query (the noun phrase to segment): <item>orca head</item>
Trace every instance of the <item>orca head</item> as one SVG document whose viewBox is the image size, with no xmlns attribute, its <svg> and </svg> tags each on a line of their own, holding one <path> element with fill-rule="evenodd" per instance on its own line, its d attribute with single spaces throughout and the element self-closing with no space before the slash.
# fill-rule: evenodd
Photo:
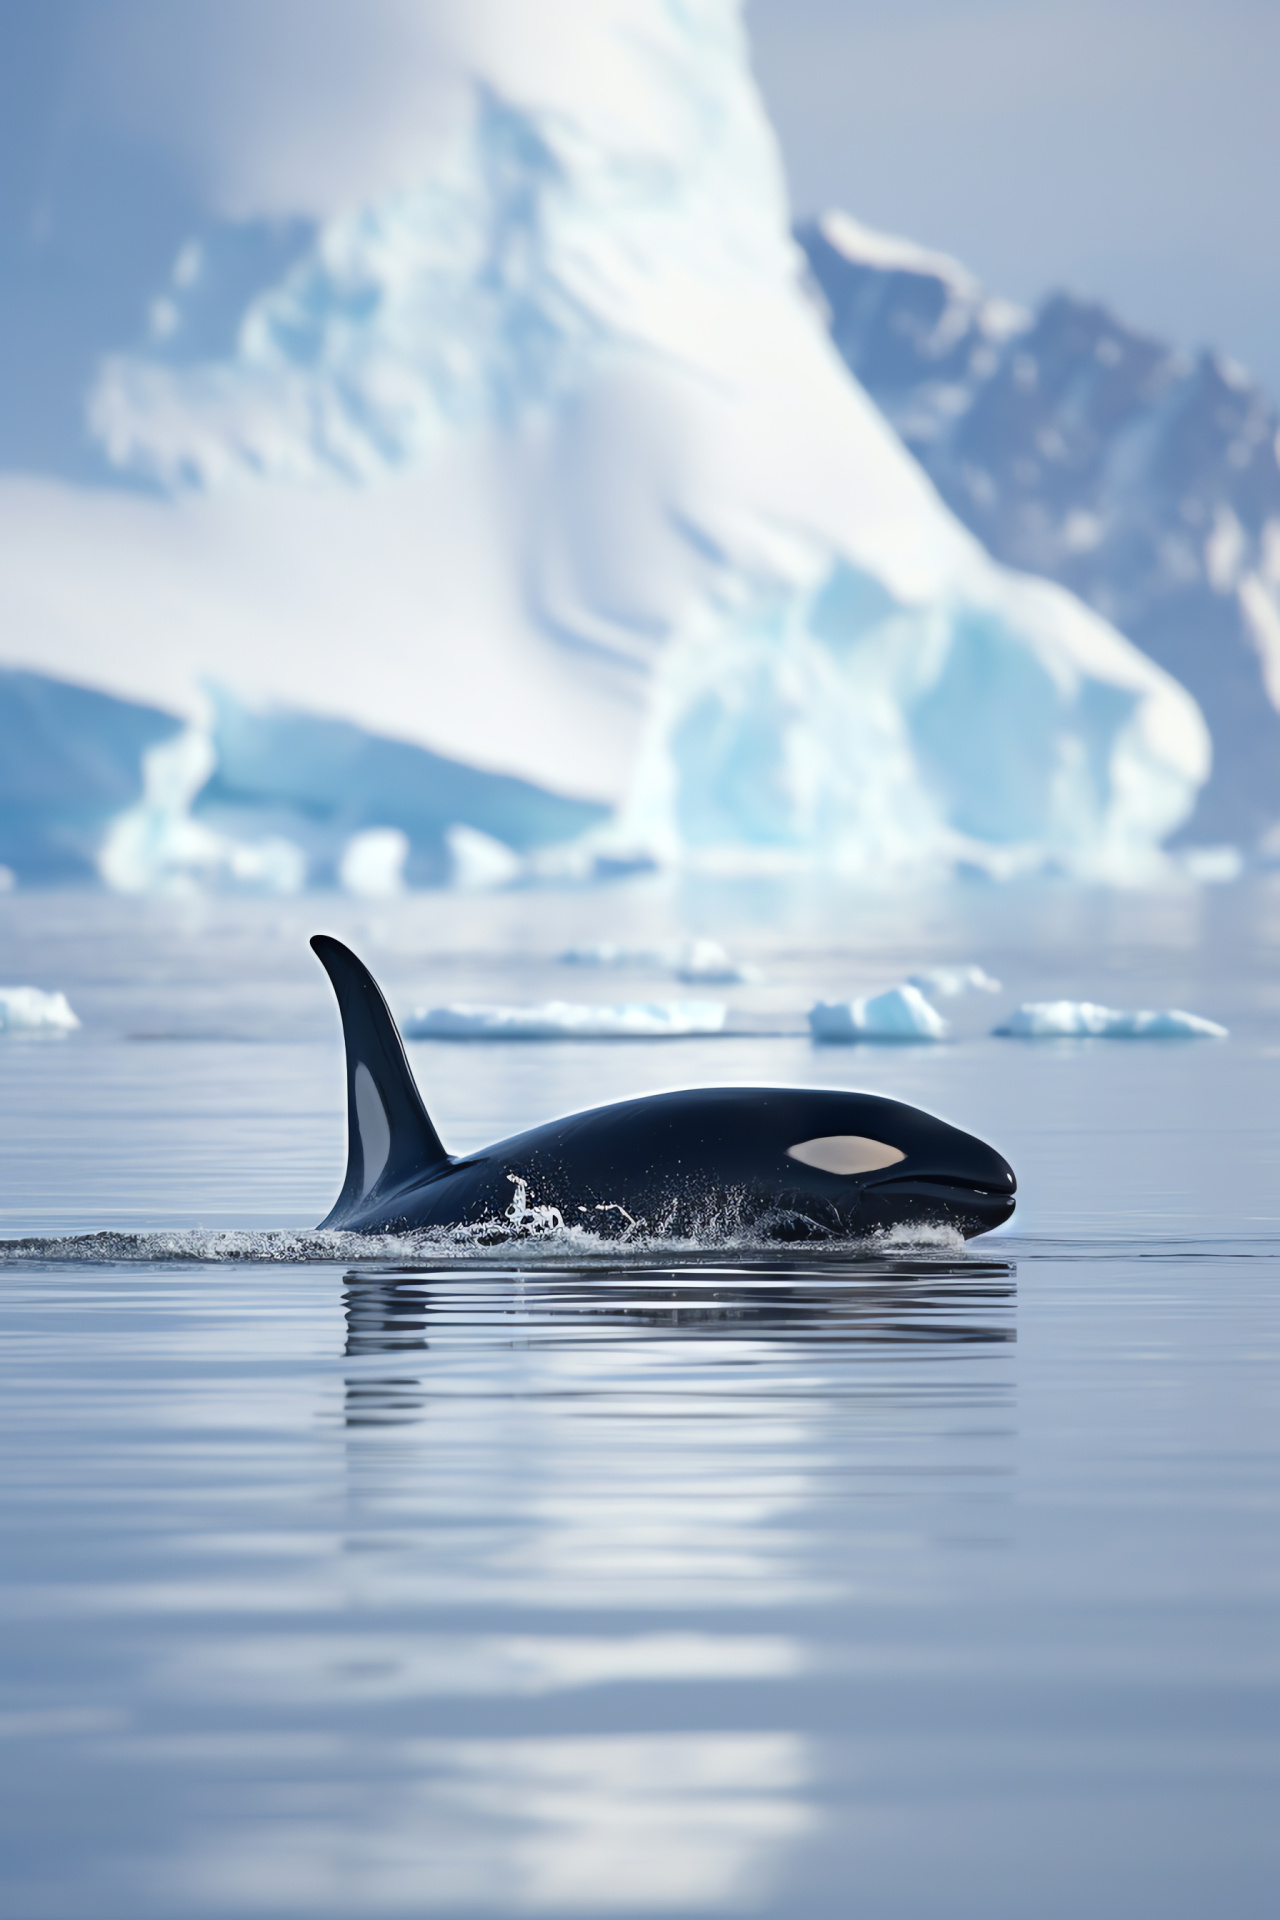
<svg viewBox="0 0 1280 1920">
<path fill-rule="evenodd" d="M 775 1120 L 795 1136 L 781 1146 L 788 1169 L 787 1183 L 799 1197 L 832 1205 L 862 1232 L 906 1224 L 949 1224 L 968 1238 L 1004 1224 L 1015 1211 L 1016 1179 L 1006 1160 L 985 1142 L 917 1108 L 879 1096 L 833 1092 L 811 1094 L 805 1101 L 784 1102 Z"/>
</svg>

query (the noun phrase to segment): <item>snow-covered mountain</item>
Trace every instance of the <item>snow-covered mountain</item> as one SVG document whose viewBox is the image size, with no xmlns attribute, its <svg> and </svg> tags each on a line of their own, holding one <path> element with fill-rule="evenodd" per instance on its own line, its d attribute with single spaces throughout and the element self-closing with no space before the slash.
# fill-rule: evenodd
<svg viewBox="0 0 1280 1920">
<path fill-rule="evenodd" d="M 938 871 L 963 860 L 998 874 L 1046 865 L 1119 877 L 1150 870 L 1159 842 L 1189 814 L 1210 758 L 1201 714 L 1177 682 L 1068 591 L 998 566 L 956 518 L 839 358 L 805 289 L 777 154 L 754 86 L 734 0 L 323 0 L 189 0 L 83 5 L 74 82 L 58 101 L 61 169 L 45 219 L 54 253 L 87 203 L 93 260 L 127 259 L 139 292 L 131 339 L 104 310 L 80 404 L 97 463 L 50 457 L 0 475 L 0 631 L 6 664 L 111 696 L 103 716 L 144 732 L 158 710 L 182 725 L 147 747 L 123 813 L 100 808 L 99 868 L 116 885 L 168 884 L 185 873 L 280 885 L 332 873 L 351 834 L 392 827 L 407 838 L 411 876 L 439 875 L 463 828 L 514 849 L 532 871 L 583 871 L 646 859 L 741 870 L 801 864 L 858 872 Z M 136 182 L 168 181 L 138 241 Z M 0 809 L 0 859 L 24 817 L 21 793 Z"/>
<path fill-rule="evenodd" d="M 1275 404 L 1242 369 L 1218 355 L 1185 355 L 1122 324 L 1103 307 L 1058 292 L 1031 314 L 990 297 L 957 262 L 869 230 L 835 212 L 797 232 L 828 311 L 833 342 L 959 515 L 1001 561 L 1061 581 L 1106 616 L 1196 695 L 1216 745 L 1213 773 L 1188 830 L 1200 839 L 1280 846 L 1280 423 Z"/>
</svg>

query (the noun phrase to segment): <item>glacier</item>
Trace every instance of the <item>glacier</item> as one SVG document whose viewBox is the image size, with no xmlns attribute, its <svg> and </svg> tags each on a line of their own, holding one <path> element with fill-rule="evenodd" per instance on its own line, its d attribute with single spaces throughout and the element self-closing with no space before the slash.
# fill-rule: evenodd
<svg viewBox="0 0 1280 1920">
<path fill-rule="evenodd" d="M 128 337 L 101 337 L 85 407 L 96 470 L 0 471 L 1 629 L 8 665 L 166 718 L 164 737 L 140 739 L 116 815 L 98 821 L 88 863 L 114 886 L 364 884 L 576 878 L 658 864 L 709 872 L 831 871 L 867 876 L 1054 871 L 1126 881 L 1162 871 L 1161 844 L 1190 814 L 1211 762 L 1198 705 L 1177 681 L 1062 586 L 1002 568 L 960 522 L 842 361 L 807 290 L 778 154 L 754 85 L 739 7 L 730 0 L 424 0 L 416 9 L 334 0 L 318 30 L 332 60 L 384 58 L 386 92 L 355 88 L 320 129 L 289 61 L 262 68 L 257 40 L 280 0 L 249 10 L 190 0 L 185 27 L 218 54 L 195 67 L 150 0 L 123 0 L 97 22 L 64 143 L 63 185 L 139 152 L 183 181 L 182 227 Z M 259 117 L 247 139 L 239 106 L 251 71 Z M 429 128 L 401 68 L 431 89 Z M 49 871 L 22 850 L 10 863 L 23 880 Z"/>
</svg>

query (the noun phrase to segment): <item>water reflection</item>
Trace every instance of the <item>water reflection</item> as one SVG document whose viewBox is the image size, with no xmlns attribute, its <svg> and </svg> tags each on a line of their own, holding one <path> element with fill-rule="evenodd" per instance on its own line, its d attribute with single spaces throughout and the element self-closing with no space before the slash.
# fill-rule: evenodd
<svg viewBox="0 0 1280 1920">
<path fill-rule="evenodd" d="M 25 1741 L 11 1778 L 110 1827 L 116 1901 L 86 1901 L 79 1865 L 38 1910 L 160 1920 L 176 1914 L 358 1920 L 415 1913 L 565 1916 L 844 1912 L 845 1880 L 815 1909 L 800 1883 L 846 1831 L 848 1763 L 878 1777 L 892 1762 L 865 1745 L 967 1671 L 975 1635 L 955 1624 L 966 1588 L 1011 1533 L 1014 1269 L 1007 1261 L 964 1255 L 860 1262 L 448 1271 L 372 1266 L 340 1273 L 248 1263 L 143 1265 L 70 1281 L 66 1269 L 14 1276 L 44 1332 L 2 1372 L 11 1419 L 41 1420 L 42 1446 L 15 1449 L 40 1499 L 58 1487 L 58 1555 L 96 1539 L 101 1480 L 114 1492 L 112 1564 L 61 1586 L 37 1553 L 23 1615 L 22 1714 L 1 1729 Z M 94 1397 L 106 1364 L 129 1367 L 130 1418 L 148 1420 L 148 1446 L 120 1447 L 113 1393 Z M 70 1469 L 54 1438 L 68 1421 L 68 1390 L 100 1421 Z M 89 1623 L 94 1666 L 69 1659 L 65 1609 Z M 193 1461 L 208 1497 L 191 1502 Z"/>
<path fill-rule="evenodd" d="M 442 1907 L 521 1913 L 725 1912 L 754 1908 L 786 1881 L 791 1853 L 822 1825 L 823 1763 L 810 1689 L 824 1690 L 851 1658 L 846 1609 L 916 1584 L 926 1521 L 904 1524 L 904 1508 L 971 1500 L 974 1531 L 991 1537 L 1005 1493 L 1009 1369 L 983 1364 L 1013 1342 L 1014 1263 L 968 1255 L 783 1263 L 776 1257 L 721 1267 L 353 1268 L 344 1281 L 349 1527 L 343 1628 L 241 1638 L 200 1650 L 199 1670 L 173 1687 L 338 1717 L 394 1716 L 396 1801 L 319 1822 L 254 1823 L 252 1842 L 198 1865 L 231 1902 L 248 1899 L 287 1856 L 313 1888 L 354 1879 L 372 1911 Z M 787 1698 L 811 1698 L 793 1721 Z"/>
<path fill-rule="evenodd" d="M 758 1911 L 779 1849 L 812 1831 L 816 1817 L 801 1795 L 810 1773 L 804 1742 L 784 1733 L 752 1732 L 403 1741 L 383 1750 L 385 1773 L 354 1798 L 314 1788 L 301 1804 L 296 1788 L 285 1807 L 267 1806 L 227 1845 L 190 1855 L 168 1882 L 170 1895 L 201 1913 L 333 1915 L 341 1920 L 432 1911 L 546 1915 L 646 1914 Z"/>
<path fill-rule="evenodd" d="M 348 1713 L 429 1713 L 433 1736 L 403 1742 L 397 1803 L 297 1834 L 311 1875 L 359 1882 L 373 1910 L 441 1906 L 519 1913 L 725 1912 L 755 1908 L 786 1882 L 791 1854 L 822 1826 L 823 1758 L 810 1689 L 825 1690 L 849 1659 L 847 1607 L 915 1585 L 923 1539 L 900 1505 L 970 1498 L 989 1537 L 1004 1489 L 1009 1370 L 983 1364 L 1013 1341 L 1014 1264 L 964 1255 L 838 1263 L 771 1259 L 720 1267 L 486 1270 L 352 1269 L 345 1278 L 348 1460 L 352 1523 L 345 1629 L 202 1649 L 200 1684 L 219 1694 Z M 243 1898 L 294 1845 L 284 1828 L 258 1827 L 252 1849 L 200 1865 Z M 359 1622 L 391 1608 L 395 1630 L 359 1631 Z M 416 1602 L 431 1612 L 410 1627 L 405 1611 Z"/>
<path fill-rule="evenodd" d="M 548 1352 L 635 1344 L 651 1337 L 738 1347 L 731 1357 L 753 1367 L 814 1346 L 834 1357 L 864 1350 L 1002 1343 L 1017 1337 L 1006 1315 L 1016 1291 L 1014 1262 L 961 1258 L 951 1262 L 903 1257 L 852 1266 L 762 1263 L 722 1268 L 503 1270 L 442 1274 L 417 1269 L 350 1269 L 344 1287 L 348 1358 L 427 1354 L 433 1333 L 455 1347 L 468 1336 Z M 346 1381 L 346 1419 L 349 1426 L 413 1423 L 427 1407 L 426 1373 L 361 1372 Z"/>
</svg>

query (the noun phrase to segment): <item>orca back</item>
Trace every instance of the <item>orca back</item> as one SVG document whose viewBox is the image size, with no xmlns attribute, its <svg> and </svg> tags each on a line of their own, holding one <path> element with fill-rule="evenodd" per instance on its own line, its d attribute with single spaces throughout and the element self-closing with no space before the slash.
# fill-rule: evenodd
<svg viewBox="0 0 1280 1920">
<path fill-rule="evenodd" d="M 450 1159 L 423 1105 L 395 1021 L 375 980 L 357 956 L 336 939 L 320 933 L 310 943 L 334 987 L 342 1023 L 346 1054 L 348 1158 L 344 1185 L 322 1228 L 336 1227 L 380 1193 L 390 1193 Z"/>
</svg>

